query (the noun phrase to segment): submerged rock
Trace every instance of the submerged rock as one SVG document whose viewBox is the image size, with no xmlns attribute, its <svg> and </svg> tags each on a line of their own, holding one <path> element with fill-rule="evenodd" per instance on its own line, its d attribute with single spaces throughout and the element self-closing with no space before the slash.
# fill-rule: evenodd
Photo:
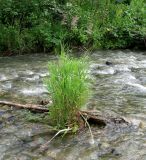
<svg viewBox="0 0 146 160">
<path fill-rule="evenodd" d="M 106 61 L 105 64 L 108 65 L 113 65 L 113 63 L 109 61 Z"/>
</svg>

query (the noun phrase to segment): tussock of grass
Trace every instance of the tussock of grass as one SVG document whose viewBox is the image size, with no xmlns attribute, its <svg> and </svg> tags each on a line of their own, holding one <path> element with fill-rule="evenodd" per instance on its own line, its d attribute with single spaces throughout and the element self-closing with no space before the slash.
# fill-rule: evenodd
<svg viewBox="0 0 146 160">
<path fill-rule="evenodd" d="M 60 129 L 70 125 L 73 126 L 77 126 L 77 120 L 78 122 L 77 115 L 78 111 L 86 102 L 88 98 L 89 93 L 89 89 L 87 77 L 86 72 L 87 66 L 88 68 L 87 58 L 71 58 L 65 54 L 66 53 L 62 51 L 61 55 L 58 62 L 56 62 L 49 64 L 49 68 L 50 78 L 46 81 L 48 90 L 51 94 L 52 96 L 53 106 L 49 108 L 50 112 L 49 113 L 51 118 L 56 126 Z"/>
</svg>

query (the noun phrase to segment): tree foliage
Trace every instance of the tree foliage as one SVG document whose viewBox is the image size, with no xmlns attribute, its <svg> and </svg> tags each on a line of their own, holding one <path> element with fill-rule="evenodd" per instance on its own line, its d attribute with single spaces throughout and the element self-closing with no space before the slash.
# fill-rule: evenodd
<svg viewBox="0 0 146 160">
<path fill-rule="evenodd" d="M 140 42 L 143 42 L 146 36 L 146 4 L 144 0 L 99 0 L 86 0 L 84 1 L 78 0 L 25 0 L 21 1 L 15 0 L 0 0 L 0 53 L 8 52 L 15 53 L 32 52 L 36 52 L 49 51 L 59 46 L 60 42 L 69 44 L 71 46 L 79 46 L 84 45 L 85 47 L 100 48 L 123 48 L 130 47 L 134 45 L 139 45 Z"/>
</svg>

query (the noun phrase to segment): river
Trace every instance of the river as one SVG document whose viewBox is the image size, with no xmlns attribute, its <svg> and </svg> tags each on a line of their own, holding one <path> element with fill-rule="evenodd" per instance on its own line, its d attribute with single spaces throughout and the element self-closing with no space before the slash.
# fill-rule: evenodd
<svg viewBox="0 0 146 160">
<path fill-rule="evenodd" d="M 93 79 L 91 84 L 93 92 L 93 94 L 86 106 L 89 110 L 95 109 L 99 111 L 104 115 L 113 115 L 122 116 L 131 123 L 133 127 L 119 127 L 118 125 L 115 127 L 110 126 L 103 128 L 92 127 L 93 131 L 95 143 L 93 145 L 90 140 L 90 132 L 88 130 L 75 135 L 67 135 L 63 137 L 57 137 L 48 145 L 48 149 L 43 153 L 39 153 L 40 146 L 48 141 L 53 135 L 49 125 L 41 123 L 36 123 L 28 121 L 26 117 L 33 118 L 34 115 L 28 111 L 23 110 L 19 110 L 5 106 L 0 106 L 0 160 L 146 160 L 146 52 L 133 52 L 128 50 L 120 51 L 97 51 L 91 54 L 90 59 L 89 76 Z M 0 57 L 0 100 L 6 100 L 24 103 L 36 103 L 43 99 L 47 99 L 49 95 L 43 83 L 45 77 L 49 77 L 48 64 L 47 63 L 58 59 L 54 56 L 42 54 L 33 54 L 29 55 L 21 55 L 13 57 Z M 108 66 L 107 62 L 111 62 Z M 41 116 L 38 116 L 41 120 Z"/>
</svg>

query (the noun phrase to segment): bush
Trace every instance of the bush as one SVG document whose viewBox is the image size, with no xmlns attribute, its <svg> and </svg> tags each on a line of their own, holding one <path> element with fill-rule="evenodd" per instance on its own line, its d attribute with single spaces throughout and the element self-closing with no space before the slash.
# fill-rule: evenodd
<svg viewBox="0 0 146 160">
<path fill-rule="evenodd" d="M 88 65 L 86 57 L 77 59 L 75 58 L 70 58 L 62 51 L 61 55 L 58 62 L 56 62 L 49 64 L 49 69 L 50 77 L 46 82 L 48 90 L 51 94 L 53 103 L 53 106 L 49 108 L 49 111 L 50 117 L 53 121 L 55 125 L 58 129 L 64 128 L 67 126 L 72 126 L 72 127 L 76 126 L 78 122 L 78 118 L 77 115 L 79 110 L 86 102 L 88 98 L 89 92 L 88 79 L 87 81 L 86 70 Z"/>
<path fill-rule="evenodd" d="M 41 1 L 35 0 L 26 0 L 22 1 L 12 0 L 1 0 L 0 3 L 0 53 L 10 52 L 14 53 L 35 52 L 47 52 L 54 49 L 58 48 L 61 42 L 66 43 L 72 47 L 77 46 L 83 46 L 87 48 L 92 48 L 96 49 L 101 48 L 124 48 L 138 46 L 142 44 L 145 48 L 144 42 L 146 35 L 146 5 L 145 0 L 87 0 L 83 1 L 69 0 L 45 0 Z"/>
<path fill-rule="evenodd" d="M 111 3 L 109 6 L 107 13 L 106 19 L 103 26 L 102 26 L 101 30 L 103 37 L 101 42 L 103 48 L 125 48 L 134 47 L 136 44 L 138 47 L 138 43 L 140 45 L 141 42 L 143 42 L 146 35 L 145 28 L 146 30 L 146 24 L 145 22 L 146 18 L 145 13 L 146 7 L 144 4 L 144 0 L 138 0 L 140 1 L 132 0 L 131 1 L 128 6 L 122 3 L 117 3 L 116 5 Z M 144 43 L 143 46 L 144 48 Z"/>
</svg>

